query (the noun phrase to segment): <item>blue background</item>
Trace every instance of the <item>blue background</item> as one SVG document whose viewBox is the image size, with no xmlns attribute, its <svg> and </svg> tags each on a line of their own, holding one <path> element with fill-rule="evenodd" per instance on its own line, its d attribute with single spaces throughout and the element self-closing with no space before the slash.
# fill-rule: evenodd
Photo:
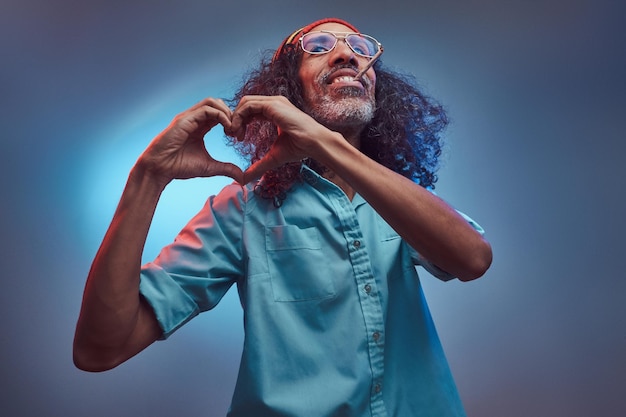
<svg viewBox="0 0 626 417">
<path fill-rule="evenodd" d="M 241 346 L 241 313 L 233 290 L 214 311 L 197 318 L 167 341 L 155 344 L 130 361 L 107 373 L 89 374 L 74 369 L 71 359 L 71 344 L 86 273 L 112 215 L 129 170 L 144 147 L 178 113 L 206 96 L 229 97 L 247 69 L 253 66 L 262 50 L 276 47 L 289 32 L 319 17 L 344 17 L 385 44 L 384 62 L 415 74 L 425 90 L 446 105 L 453 121 L 446 135 L 447 145 L 437 190 L 441 196 L 482 223 L 494 248 L 494 264 L 484 278 L 470 283 L 441 283 L 422 272 L 426 294 L 469 416 L 576 417 L 626 415 L 626 348 L 624 254 L 626 81 L 626 8 L 621 1 L 510 0 L 372 1 L 320 1 L 298 4 L 286 1 L 90 1 L 4 0 L 0 5 L 0 180 L 2 185 L 0 262 L 1 378 L 0 403 L 5 416 L 224 416 L 234 384 Z M 178 181 L 165 190 L 144 255 L 148 261 L 228 179 L 220 178 Z M 214 156 L 237 162 L 217 129 L 206 137 Z"/>
</svg>

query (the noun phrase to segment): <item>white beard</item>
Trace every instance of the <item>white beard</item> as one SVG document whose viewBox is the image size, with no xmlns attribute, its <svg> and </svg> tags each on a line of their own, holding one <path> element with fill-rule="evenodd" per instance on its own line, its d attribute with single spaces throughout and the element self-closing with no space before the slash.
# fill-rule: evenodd
<svg viewBox="0 0 626 417">
<path fill-rule="evenodd" d="M 333 98 L 326 94 L 317 96 L 313 107 L 308 109 L 308 113 L 318 122 L 333 130 L 341 131 L 347 128 L 351 129 L 363 127 L 373 119 L 375 111 L 375 106 L 372 100 L 364 99 L 361 91 L 351 88 L 346 88 L 341 90 L 342 96 L 338 98 Z"/>
</svg>

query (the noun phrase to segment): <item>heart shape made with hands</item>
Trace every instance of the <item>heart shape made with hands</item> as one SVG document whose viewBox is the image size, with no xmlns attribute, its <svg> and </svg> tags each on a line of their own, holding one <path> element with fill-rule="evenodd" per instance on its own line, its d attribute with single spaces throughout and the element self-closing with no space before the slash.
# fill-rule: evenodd
<svg viewBox="0 0 626 417">
<path fill-rule="evenodd" d="M 271 123 L 276 127 L 278 136 L 266 154 L 243 172 L 242 185 L 260 178 L 266 171 L 280 167 L 286 163 L 301 160 L 303 157 L 295 157 L 293 137 L 287 132 L 297 130 L 304 121 L 311 118 L 295 106 L 285 96 L 245 96 L 238 104 L 235 109 L 219 122 L 223 126 L 225 134 L 240 142 L 245 139 L 248 124 L 255 120 L 265 120 Z"/>
<path fill-rule="evenodd" d="M 224 175 L 232 178 L 243 185 L 259 178 L 267 171 L 277 168 L 286 163 L 297 161 L 309 155 L 309 151 L 304 150 L 310 147 L 312 139 L 319 136 L 319 124 L 311 117 L 292 104 L 285 96 L 244 96 L 233 111 L 221 99 L 207 98 L 177 116 L 172 124 L 157 141 L 154 155 L 166 165 L 170 165 L 179 174 L 178 178 L 190 178 L 196 176 L 207 176 Z M 267 120 L 278 128 L 278 136 L 267 153 L 244 171 L 233 163 L 217 161 L 209 153 L 203 139 L 208 132 L 217 125 L 221 125 L 226 135 L 240 141 L 244 140 L 248 126 L 255 119 Z M 198 146 L 203 146 L 205 155 L 199 159 Z"/>
</svg>

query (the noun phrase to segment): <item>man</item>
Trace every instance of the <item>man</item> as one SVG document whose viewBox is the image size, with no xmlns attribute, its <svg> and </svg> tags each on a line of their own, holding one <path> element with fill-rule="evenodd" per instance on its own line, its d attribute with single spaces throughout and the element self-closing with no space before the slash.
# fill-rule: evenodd
<svg viewBox="0 0 626 417">
<path fill-rule="evenodd" d="M 414 264 L 422 265 L 439 278 L 469 280 L 482 276 L 491 263 L 491 250 L 479 227 L 431 193 L 439 150 L 438 133 L 445 124 L 444 112 L 400 77 L 386 71 L 378 61 L 383 46 L 344 20 L 324 18 L 297 31 L 283 42 L 270 62 L 265 62 L 236 96 L 234 111 L 220 100 L 209 98 L 177 116 L 171 125 L 152 142 L 134 165 L 111 225 L 96 256 L 88 278 L 74 344 L 75 364 L 82 369 L 99 372 L 119 365 L 156 340 L 166 338 L 201 311 L 212 309 L 231 286 L 236 283 L 244 312 L 245 341 L 239 375 L 229 416 L 461 416 L 464 412 L 420 288 Z M 238 181 L 215 195 L 152 264 L 139 265 L 144 243 L 159 196 L 171 179 L 226 175 Z M 253 164 L 244 172 L 234 165 L 215 161 L 204 148 L 203 136 L 219 123 Z"/>
</svg>

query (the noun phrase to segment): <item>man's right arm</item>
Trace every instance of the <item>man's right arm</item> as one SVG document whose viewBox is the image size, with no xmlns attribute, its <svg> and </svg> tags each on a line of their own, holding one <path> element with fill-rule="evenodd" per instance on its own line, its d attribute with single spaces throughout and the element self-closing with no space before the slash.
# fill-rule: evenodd
<svg viewBox="0 0 626 417">
<path fill-rule="evenodd" d="M 95 257 L 86 283 L 81 311 L 77 324 L 74 342 L 74 363 L 78 368 L 89 371 L 100 371 L 113 368 L 145 348 L 159 337 L 161 330 L 151 309 L 139 294 L 139 282 L 142 254 L 146 238 L 158 200 L 164 187 L 157 182 L 153 181 L 141 166 L 136 166 L 132 171 L 110 226 Z"/>
<path fill-rule="evenodd" d="M 208 98 L 204 100 L 176 117 L 170 126 L 152 141 L 133 168 L 110 226 L 96 255 L 87 279 L 74 340 L 74 363 L 78 368 L 89 371 L 101 371 L 113 368 L 138 353 L 157 339 L 162 332 L 151 308 L 139 293 L 140 276 L 142 253 L 158 200 L 165 187 L 171 180 L 176 179 L 225 175 L 242 182 L 243 173 L 236 165 L 216 161 L 210 156 L 204 145 L 204 135 L 217 124 L 229 127 L 232 112 L 222 101 Z"/>
</svg>

